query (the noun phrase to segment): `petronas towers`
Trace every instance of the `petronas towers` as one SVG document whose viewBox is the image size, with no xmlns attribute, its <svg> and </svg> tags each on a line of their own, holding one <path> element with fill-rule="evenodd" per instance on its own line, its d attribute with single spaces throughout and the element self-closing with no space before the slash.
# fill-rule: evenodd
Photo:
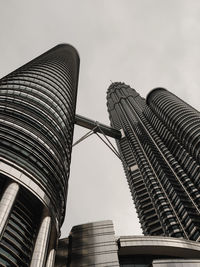
<svg viewBox="0 0 200 267">
<path fill-rule="evenodd" d="M 139 218 L 144 234 L 149 235 L 160 235 L 176 237 L 181 237 L 192 240 L 199 241 L 200 237 L 200 146 L 200 116 L 199 112 L 165 89 L 159 88 L 152 90 L 147 96 L 146 100 L 139 95 L 136 91 L 123 83 L 112 83 L 108 90 L 107 103 L 112 127 L 122 131 L 122 139 L 116 141 L 121 155 L 126 175 Z"/>
</svg>

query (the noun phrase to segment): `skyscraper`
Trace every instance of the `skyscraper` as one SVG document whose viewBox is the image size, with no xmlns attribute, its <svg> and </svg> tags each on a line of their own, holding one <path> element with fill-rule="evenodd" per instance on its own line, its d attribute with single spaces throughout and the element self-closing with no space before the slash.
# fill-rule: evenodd
<svg viewBox="0 0 200 267">
<path fill-rule="evenodd" d="M 122 131 L 122 139 L 116 141 L 122 158 L 123 164 L 129 185 L 143 231 L 145 235 L 160 235 L 176 237 L 183 237 L 187 239 L 198 241 L 200 240 L 200 152 L 200 116 L 199 112 L 165 89 L 159 88 L 152 90 L 147 96 L 146 101 L 133 89 L 123 83 L 112 83 L 108 89 L 107 102 L 112 127 Z"/>
<path fill-rule="evenodd" d="M 69 45 L 62 44 L 55 47 L 0 80 L 0 196 L 0 266 L 53 266 L 55 254 L 55 249 L 64 217 L 65 211 L 68 182 L 75 112 L 79 63 L 79 58 L 75 49 Z"/>
</svg>

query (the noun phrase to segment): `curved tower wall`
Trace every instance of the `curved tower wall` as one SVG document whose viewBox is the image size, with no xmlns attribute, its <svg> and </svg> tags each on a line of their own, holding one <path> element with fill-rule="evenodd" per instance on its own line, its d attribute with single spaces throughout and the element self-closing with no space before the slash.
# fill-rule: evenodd
<svg viewBox="0 0 200 267">
<path fill-rule="evenodd" d="M 149 163 L 143 150 L 139 137 L 142 137 L 138 123 L 137 113 L 130 109 L 130 104 L 136 107 L 139 114 L 141 114 L 144 108 L 145 102 L 135 90 L 123 83 L 112 83 L 108 90 L 107 101 L 108 109 L 112 126 L 117 128 L 118 130 L 122 129 L 125 135 L 121 140 L 117 141 L 118 149 L 123 160 L 123 164 L 133 199 L 144 234 L 158 235 L 162 235 L 163 233 L 162 227 L 156 207 L 156 199 L 152 199 L 152 195 L 151 193 L 154 189 L 150 183 L 154 176 Z M 157 184 L 155 180 L 155 188 Z"/>
<path fill-rule="evenodd" d="M 198 241 L 200 238 L 200 200 L 198 180 L 199 171 L 199 165 L 194 154 L 199 148 L 195 137 L 186 143 L 186 138 L 180 136 L 184 135 L 182 125 L 178 127 L 180 141 L 176 135 L 175 127 L 183 116 L 181 116 L 181 107 L 184 106 L 189 111 L 185 115 L 186 119 L 185 128 L 188 129 L 189 125 L 197 125 L 193 128 L 199 127 L 198 120 L 193 118 L 195 112 L 196 119 L 200 115 L 188 105 L 166 90 L 161 89 L 152 91 L 147 99 L 147 104 L 138 94 L 135 90 L 122 83 L 113 83 L 108 90 L 108 109 L 112 126 L 123 130 L 125 135 L 118 143 L 119 150 L 122 157 L 125 170 L 144 234 L 153 235 L 161 235 L 179 237 Z M 188 147 L 194 147 L 195 143 L 195 149 L 189 151 Z M 163 96 L 164 93 L 167 97 L 168 101 Z M 190 115 L 192 111 L 192 118 L 190 121 Z"/>
<path fill-rule="evenodd" d="M 179 163 L 182 167 L 187 175 L 192 181 L 200 191 L 200 122 L 200 113 L 173 94 L 166 90 L 162 88 L 158 88 L 153 90 L 148 94 L 147 99 L 147 103 L 150 109 L 145 109 L 145 115 L 161 138 L 164 143 L 172 153 L 175 158 Z"/>
<path fill-rule="evenodd" d="M 149 93 L 147 97 L 147 103 L 150 108 L 155 114 L 172 133 L 175 139 L 176 138 L 194 159 L 200 163 L 200 114 L 197 110 L 192 107 L 170 92 L 163 88 L 156 88 Z"/>
<path fill-rule="evenodd" d="M 54 250 L 59 234 L 59 230 L 64 218 L 70 165 L 76 101 L 79 65 L 79 57 L 75 49 L 69 45 L 62 44 L 55 47 L 0 80 L 0 178 L 2 184 L 1 188 L 0 213 L 0 261 L 3 265 L 7 262 L 13 266 L 44 266 L 48 258 L 48 266 L 53 265 Z M 23 246 L 27 242 L 27 249 Z"/>
</svg>

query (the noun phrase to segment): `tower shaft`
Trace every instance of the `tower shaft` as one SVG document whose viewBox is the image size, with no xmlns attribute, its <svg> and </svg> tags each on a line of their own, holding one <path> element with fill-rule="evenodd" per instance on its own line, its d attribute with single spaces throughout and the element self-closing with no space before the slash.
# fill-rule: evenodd
<svg viewBox="0 0 200 267">
<path fill-rule="evenodd" d="M 53 254 L 60 232 L 60 228 L 64 219 L 70 164 L 75 112 L 79 63 L 79 58 L 75 49 L 69 45 L 62 44 L 55 47 L 0 80 L 0 181 L 1 185 L 0 194 L 0 265 L 13 266 L 46 266 L 46 262 L 52 262 Z"/>
<path fill-rule="evenodd" d="M 122 83 L 113 83 L 108 90 L 108 109 L 112 127 L 123 130 L 125 135 L 121 140 L 117 140 L 117 144 L 122 157 L 125 171 L 141 224 L 144 234 L 151 235 L 161 235 L 179 237 L 198 241 L 200 238 L 200 208 L 199 179 L 200 174 L 199 156 L 200 142 L 198 137 L 200 130 L 200 117 L 198 112 L 187 104 L 171 93 L 164 89 L 160 88 L 153 90 L 148 96 L 146 101 L 133 89 Z"/>
</svg>

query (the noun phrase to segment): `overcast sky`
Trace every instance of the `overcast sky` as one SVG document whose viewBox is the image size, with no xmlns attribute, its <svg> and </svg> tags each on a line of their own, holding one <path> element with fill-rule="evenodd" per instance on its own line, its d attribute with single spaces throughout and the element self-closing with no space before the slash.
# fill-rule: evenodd
<svg viewBox="0 0 200 267">
<path fill-rule="evenodd" d="M 71 43 L 78 51 L 81 59 L 79 82 L 77 108 L 77 113 L 109 125 L 106 103 L 106 91 L 112 81 L 122 81 L 130 85 L 145 97 L 152 88 L 160 86 L 165 87 L 199 110 L 200 98 L 200 10 L 200 0 L 78 0 L 7 0 L 0 3 L 0 76 L 3 76 L 59 43 Z M 67 215 L 62 230 L 62 236 L 66 236 L 73 225 L 111 218 L 114 222 L 116 235 L 141 234 L 141 231 L 120 161 L 95 135 L 78 145 L 73 149 L 67 208 Z M 88 131 L 76 126 L 74 137 L 75 141 Z"/>
</svg>

